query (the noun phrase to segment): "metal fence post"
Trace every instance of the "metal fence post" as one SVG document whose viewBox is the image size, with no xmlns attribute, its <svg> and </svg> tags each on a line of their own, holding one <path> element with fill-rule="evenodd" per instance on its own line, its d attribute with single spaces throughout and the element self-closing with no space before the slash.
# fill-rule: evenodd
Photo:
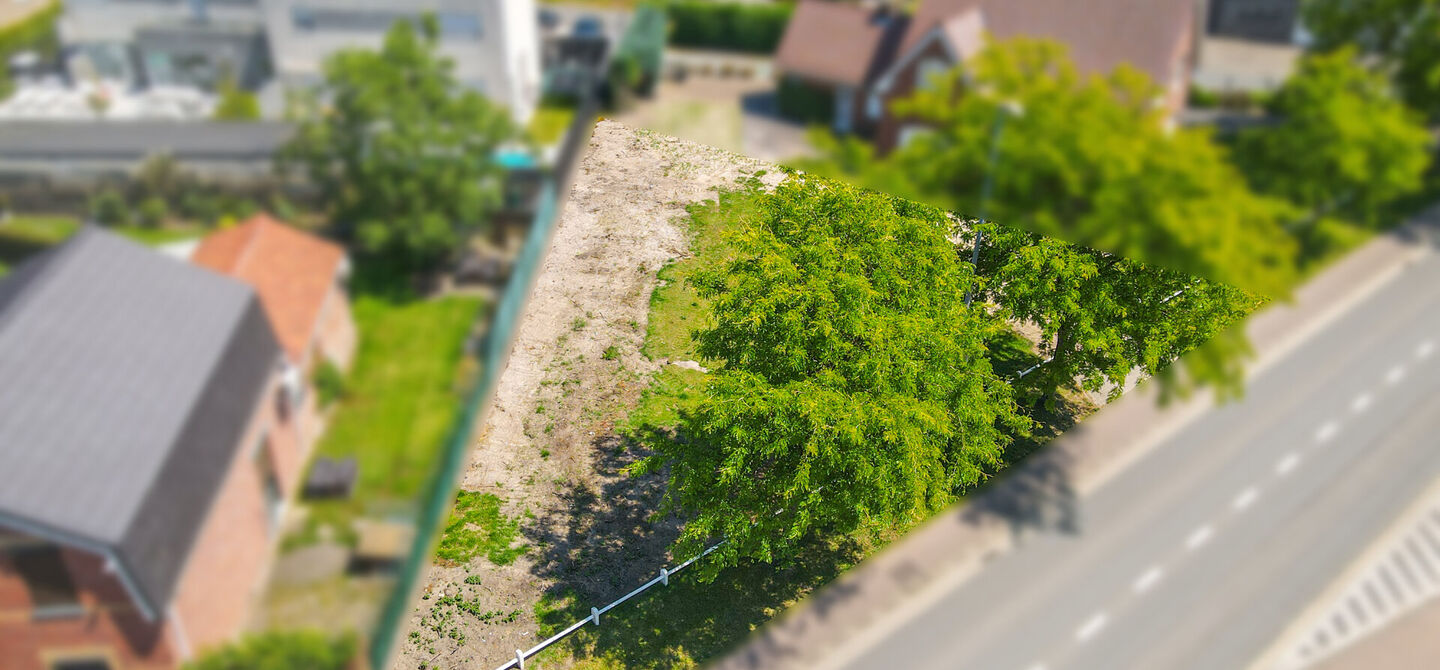
<svg viewBox="0 0 1440 670">
<path fill-rule="evenodd" d="M 523 670 L 525 666 L 525 658 L 524 654 L 522 650 L 516 649 L 516 656 L 519 669 Z"/>
<path fill-rule="evenodd" d="M 600 624 L 600 613 L 598 609 L 592 606 L 591 611 L 591 619 L 597 628 Z"/>
<path fill-rule="evenodd" d="M 660 573 L 662 585 L 668 586 L 669 573 L 666 567 L 662 567 Z"/>
</svg>

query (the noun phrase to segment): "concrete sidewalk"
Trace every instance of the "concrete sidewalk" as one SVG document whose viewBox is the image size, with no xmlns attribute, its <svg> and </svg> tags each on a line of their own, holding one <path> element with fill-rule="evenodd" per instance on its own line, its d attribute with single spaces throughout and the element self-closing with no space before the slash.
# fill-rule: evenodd
<svg viewBox="0 0 1440 670">
<path fill-rule="evenodd" d="M 811 668 L 832 666 L 871 646 L 933 601 L 973 576 L 991 559 L 1008 551 L 1025 529 L 1071 523 L 1076 499 L 1094 490 L 1212 406 L 1208 392 L 1160 409 L 1153 384 L 1143 383 L 1031 457 L 977 495 L 943 513 L 824 588 L 758 632 L 745 646 L 713 665 L 728 670 L 756 668 Z M 1256 355 L 1249 374 L 1267 367 L 1391 279 L 1410 263 L 1429 251 L 1440 223 L 1440 210 L 1432 209 L 1396 231 L 1377 238 L 1306 283 L 1289 304 L 1274 306 L 1250 319 L 1245 328 Z"/>
</svg>

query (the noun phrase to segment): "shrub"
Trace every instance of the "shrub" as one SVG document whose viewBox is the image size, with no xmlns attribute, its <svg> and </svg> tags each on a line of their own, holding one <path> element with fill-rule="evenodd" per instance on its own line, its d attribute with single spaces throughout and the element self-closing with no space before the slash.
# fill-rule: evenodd
<svg viewBox="0 0 1440 670">
<path fill-rule="evenodd" d="M 158 228 L 163 224 L 168 214 L 168 205 L 163 198 L 156 196 L 150 196 L 141 203 L 138 209 L 138 218 L 141 225 L 152 228 Z"/>
<path fill-rule="evenodd" d="M 1191 107 L 1199 109 L 1210 109 L 1220 106 L 1220 95 L 1214 91 L 1191 83 L 1188 94 L 1188 102 Z"/>
<path fill-rule="evenodd" d="M 815 86 L 793 78 L 787 77 L 780 82 L 777 92 L 777 103 L 781 114 L 787 118 L 806 123 L 827 123 L 833 118 L 834 104 L 833 93 L 827 89 Z"/>
<path fill-rule="evenodd" d="M 185 670 L 288 670 L 302 668 L 309 670 L 344 670 L 356 656 L 356 642 L 352 635 L 332 639 L 316 631 L 290 632 L 275 631 L 250 636 L 207 653 L 184 666 Z"/>
<path fill-rule="evenodd" d="M 92 197 L 89 208 L 91 217 L 100 224 L 110 226 L 123 225 L 129 222 L 130 214 L 127 202 L 121 193 L 113 188 L 106 188 Z"/>
<path fill-rule="evenodd" d="M 323 409 L 327 407 L 335 401 L 345 398 L 348 391 L 346 379 L 342 371 L 329 359 L 323 358 L 312 373 L 312 380 L 316 389 L 319 406 Z"/>
<path fill-rule="evenodd" d="M 793 4 L 762 4 L 715 2 L 690 0 L 669 4 L 668 11 L 673 27 L 669 43 L 677 46 L 722 49 L 760 53 L 771 53 L 776 49 L 793 12 Z"/>
</svg>

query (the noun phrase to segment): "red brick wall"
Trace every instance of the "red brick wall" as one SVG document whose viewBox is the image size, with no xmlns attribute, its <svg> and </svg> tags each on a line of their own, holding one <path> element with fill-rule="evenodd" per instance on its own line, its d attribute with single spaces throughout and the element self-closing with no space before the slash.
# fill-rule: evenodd
<svg viewBox="0 0 1440 670">
<path fill-rule="evenodd" d="M 102 557 L 64 548 L 61 554 L 74 584 L 83 613 L 70 617 L 34 620 L 29 592 L 7 556 L 0 552 L 0 668 L 7 670 L 47 670 L 51 661 L 77 656 L 107 658 L 117 669 L 136 670 L 171 668 L 178 663 L 173 640 L 164 622 L 147 622 L 136 608 L 116 576 L 105 571 Z"/>
<path fill-rule="evenodd" d="M 875 144 L 877 152 L 882 155 L 888 153 L 898 146 L 901 129 L 907 124 L 912 122 L 912 119 L 894 114 L 890 109 L 894 101 L 909 97 L 915 90 L 917 76 L 920 63 L 936 57 L 951 61 L 950 56 L 939 40 L 929 40 L 923 49 L 912 57 L 896 74 L 883 98 L 883 112 L 881 120 L 876 127 Z"/>
<path fill-rule="evenodd" d="M 279 374 L 275 374 L 270 383 L 202 529 L 183 572 L 173 607 L 178 627 L 194 654 L 235 638 L 245 626 L 268 573 L 279 531 L 268 515 L 260 466 L 256 459 L 257 444 L 264 435 L 285 497 L 288 501 L 299 484 L 306 449 L 297 438 L 293 412 L 290 419 L 282 419 L 276 399 L 281 389 Z"/>
<path fill-rule="evenodd" d="M 316 350 L 342 369 L 348 368 L 353 359 L 357 344 L 357 331 L 353 318 L 347 293 L 338 281 L 328 297 L 319 319 L 316 337 Z"/>
</svg>

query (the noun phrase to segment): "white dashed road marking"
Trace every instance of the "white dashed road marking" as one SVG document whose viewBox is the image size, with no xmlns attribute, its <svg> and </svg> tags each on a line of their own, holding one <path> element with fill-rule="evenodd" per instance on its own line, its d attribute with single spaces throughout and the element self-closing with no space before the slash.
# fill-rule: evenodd
<svg viewBox="0 0 1440 670">
<path fill-rule="evenodd" d="M 1394 385 L 1403 379 L 1405 375 L 1405 370 L 1403 366 L 1396 365 L 1398 366 L 1393 367 L 1386 373 L 1385 380 L 1388 383 Z"/>
<path fill-rule="evenodd" d="M 1329 421 L 1321 426 L 1317 431 L 1315 435 L 1315 440 L 1320 443 L 1324 443 L 1334 436 L 1339 431 L 1339 425 L 1333 421 Z"/>
<path fill-rule="evenodd" d="M 1246 489 L 1236 496 L 1232 504 L 1233 508 L 1237 511 L 1243 511 L 1253 504 L 1260 494 L 1256 487 L 1251 487 Z"/>
<path fill-rule="evenodd" d="M 1299 465 L 1300 461 L 1299 453 L 1291 452 L 1278 461 L 1275 467 L 1276 473 L 1281 476 L 1287 475 Z"/>
<path fill-rule="evenodd" d="M 1163 577 L 1163 571 L 1158 567 L 1152 567 L 1139 576 L 1131 586 L 1136 594 L 1143 593 L 1149 590 Z"/>
<path fill-rule="evenodd" d="M 1205 525 L 1192 532 L 1187 538 L 1185 543 L 1188 548 L 1193 550 L 1198 548 L 1205 544 L 1214 534 L 1213 528 L 1209 525 Z"/>
<path fill-rule="evenodd" d="M 1362 393 L 1356 397 L 1352 403 L 1352 409 L 1356 412 L 1363 412 L 1371 405 L 1372 397 L 1369 393 Z"/>
<path fill-rule="evenodd" d="M 1075 636 L 1076 640 L 1082 642 L 1088 641 L 1102 630 L 1108 622 L 1108 616 L 1103 612 L 1099 612 L 1094 615 L 1077 629 Z"/>
</svg>

